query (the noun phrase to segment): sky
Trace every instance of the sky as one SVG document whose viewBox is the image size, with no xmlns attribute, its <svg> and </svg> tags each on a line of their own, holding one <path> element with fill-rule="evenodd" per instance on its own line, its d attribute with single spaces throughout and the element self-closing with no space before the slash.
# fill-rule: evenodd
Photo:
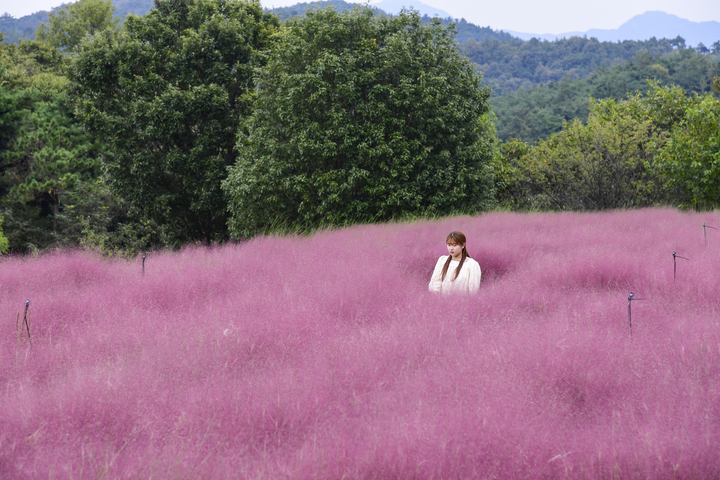
<svg viewBox="0 0 720 480">
<path fill-rule="evenodd" d="M 463 18 L 472 23 L 497 29 L 511 30 L 528 33 L 551 33 L 555 34 L 573 31 L 585 31 L 592 28 L 605 29 L 615 29 L 634 16 L 648 11 L 657 10 L 676 15 L 682 18 L 697 22 L 714 20 L 720 22 L 720 0 L 602 0 L 464 0 L 421 0 L 423 3 L 445 11 L 457 18 Z M 0 13 L 5 12 L 17 18 L 42 10 L 48 10 L 68 0 L 0 0 Z M 278 7 L 292 5 L 306 0 L 260 0 L 265 7 Z"/>
</svg>

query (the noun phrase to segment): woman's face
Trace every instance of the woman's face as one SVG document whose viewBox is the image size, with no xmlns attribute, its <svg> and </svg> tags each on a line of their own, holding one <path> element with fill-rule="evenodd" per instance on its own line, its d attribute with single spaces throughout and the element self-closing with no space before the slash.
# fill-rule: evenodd
<svg viewBox="0 0 720 480">
<path fill-rule="evenodd" d="M 447 243 L 447 247 L 449 255 L 455 259 L 461 258 L 464 245 L 456 244 L 451 238 Z"/>
</svg>

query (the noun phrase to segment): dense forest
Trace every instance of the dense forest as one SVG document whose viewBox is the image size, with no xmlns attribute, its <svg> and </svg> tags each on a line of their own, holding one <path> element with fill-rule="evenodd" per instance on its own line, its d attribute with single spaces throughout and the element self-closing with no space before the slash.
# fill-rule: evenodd
<svg viewBox="0 0 720 480">
<path fill-rule="evenodd" d="M 588 77 L 593 71 L 601 67 L 611 67 L 625 62 L 641 52 L 659 56 L 671 54 L 677 46 L 677 42 L 664 39 L 658 40 L 654 38 L 646 41 L 625 41 L 621 43 L 601 42 L 593 38 L 572 37 L 551 42 L 534 39 L 527 41 L 513 39 L 503 42 L 495 40 L 484 40 L 480 42 L 469 40 L 461 44 L 461 48 L 483 73 L 486 83 L 492 86 L 495 96 L 507 95 L 519 89 L 561 80 L 565 77 L 572 79 Z"/>
<path fill-rule="evenodd" d="M 107 254 L 131 255 L 150 249 L 239 239 L 274 231 L 311 231 L 318 227 L 456 213 L 473 213 L 494 208 L 556 210 L 585 210 L 652 205 L 710 208 L 720 207 L 719 126 L 720 41 L 700 52 L 685 46 L 682 38 L 612 43 L 583 38 L 523 42 L 506 34 L 459 21 L 420 17 L 415 11 L 392 17 L 336 0 L 321 5 L 301 4 L 288 9 L 264 10 L 256 3 L 233 0 L 157 1 L 148 14 L 120 19 L 110 0 L 81 0 L 50 13 L 33 34 L 37 40 L 0 43 L 0 252 L 26 253 L 60 247 L 91 248 Z M 142 1 L 126 1 L 126 11 L 143 7 Z"/>
<path fill-rule="evenodd" d="M 520 90 L 512 94 L 492 98 L 493 110 L 497 117 L 497 132 L 500 139 L 519 138 L 533 143 L 559 131 L 565 122 L 575 119 L 587 121 L 591 98 L 600 99 L 612 98 L 619 99 L 626 98 L 638 91 L 648 91 L 648 80 L 653 80 L 665 85 L 677 85 L 689 92 L 700 93 L 710 93 L 712 77 L 720 75 L 720 54 L 706 55 L 689 49 L 673 50 L 669 55 L 655 56 L 646 51 L 623 63 L 612 67 L 603 66 L 595 70 L 585 79 L 571 79 L 569 75 L 560 80 Z"/>
<path fill-rule="evenodd" d="M 575 37 L 553 41 L 521 40 L 505 32 L 475 25 L 463 19 L 440 19 L 443 26 L 454 24 L 455 39 L 461 52 L 465 53 L 483 74 L 483 84 L 491 87 L 498 136 L 503 140 L 518 138 L 534 142 L 560 130 L 563 122 L 576 118 L 587 120 L 590 98 L 623 98 L 636 91 L 646 89 L 648 79 L 679 85 L 691 92 L 709 92 L 709 78 L 717 74 L 720 57 L 720 40 L 709 47 L 698 47 L 697 51 L 687 46 L 682 38 L 616 42 L 600 42 L 596 39 Z M 0 31 L 5 32 L 5 41 L 12 44 L 20 38 L 34 39 L 36 26 L 42 21 L 47 21 L 47 11 L 16 20 L 6 15 L 0 18 Z M 327 0 L 265 10 L 285 21 L 310 11 L 331 7 L 340 13 L 356 6 L 343 0 Z M 152 0 L 115 0 L 116 14 L 120 20 L 130 13 L 145 15 L 152 7 Z M 432 20 L 426 16 L 421 19 L 426 24 Z"/>
</svg>

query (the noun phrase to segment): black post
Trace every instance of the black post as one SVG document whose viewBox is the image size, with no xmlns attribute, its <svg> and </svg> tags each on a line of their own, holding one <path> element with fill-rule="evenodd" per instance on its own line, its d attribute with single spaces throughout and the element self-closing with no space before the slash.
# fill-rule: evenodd
<svg viewBox="0 0 720 480">
<path fill-rule="evenodd" d="M 634 293 L 630 291 L 628 298 L 628 328 L 630 337 L 632 337 L 632 332 L 631 313 L 631 302 L 634 300 L 644 300 L 644 298 L 634 298 Z"/>
<path fill-rule="evenodd" d="M 632 333 L 631 312 L 631 302 L 634 296 L 634 292 L 630 292 L 629 296 L 628 297 L 628 329 L 630 337 L 632 337 Z"/>
<path fill-rule="evenodd" d="M 30 303 L 30 298 L 26 300 L 23 322 L 27 329 L 28 337 L 30 340 L 30 334 L 29 325 L 27 317 Z"/>
<path fill-rule="evenodd" d="M 674 250 L 672 254 L 673 258 L 673 278 L 675 282 L 676 276 L 676 253 Z"/>
<path fill-rule="evenodd" d="M 142 260 L 142 274 L 144 277 L 145 273 L 145 263 L 146 255 L 143 255 Z"/>
<path fill-rule="evenodd" d="M 674 250 L 672 254 L 673 258 L 673 278 L 675 282 L 676 276 L 676 258 L 682 258 L 680 259 L 690 260 L 686 258 L 678 255 L 677 255 L 675 251 Z"/>
<path fill-rule="evenodd" d="M 703 222 L 704 238 L 705 243 L 705 247 L 707 247 L 707 233 L 706 229 L 708 228 L 718 230 L 717 228 L 707 225 L 706 226 L 706 222 Z"/>
</svg>

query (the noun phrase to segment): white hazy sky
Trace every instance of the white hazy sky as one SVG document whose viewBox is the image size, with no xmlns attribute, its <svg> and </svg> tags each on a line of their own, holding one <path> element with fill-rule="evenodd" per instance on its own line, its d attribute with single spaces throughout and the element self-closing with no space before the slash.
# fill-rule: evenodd
<svg viewBox="0 0 720 480">
<path fill-rule="evenodd" d="M 445 11 L 457 18 L 463 18 L 480 26 L 489 26 L 494 29 L 503 29 L 529 33 L 560 33 L 572 31 L 585 31 L 592 28 L 607 29 L 615 29 L 634 16 L 650 10 L 659 10 L 693 21 L 720 21 L 720 0 L 520 0 L 421 0 L 423 3 Z M 48 10 L 63 3 L 68 3 L 67 0 L 0 0 L 0 13 L 6 12 L 17 18 L 42 10 Z M 293 5 L 302 0 L 261 0 L 264 7 L 276 7 Z"/>
</svg>

